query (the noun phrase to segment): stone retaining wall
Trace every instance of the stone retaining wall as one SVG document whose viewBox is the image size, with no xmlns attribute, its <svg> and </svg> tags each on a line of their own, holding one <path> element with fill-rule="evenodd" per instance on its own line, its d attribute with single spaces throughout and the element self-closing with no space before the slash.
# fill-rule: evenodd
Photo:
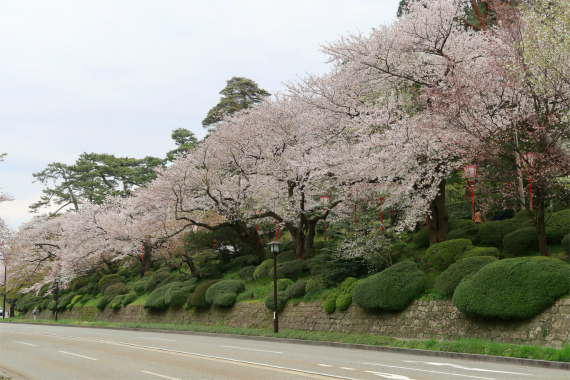
<svg viewBox="0 0 570 380">
<path fill-rule="evenodd" d="M 468 317 L 455 308 L 451 301 L 415 301 L 402 312 L 372 312 L 352 305 L 347 311 L 328 314 L 324 311 L 321 302 L 286 306 L 284 311 L 279 314 L 280 328 L 285 329 L 355 333 L 364 333 L 414 339 L 454 339 L 467 337 L 489 339 L 500 342 L 525 343 L 542 345 L 559 348 L 566 342 L 570 341 L 570 299 L 566 298 L 558 301 L 551 307 L 531 320 L 510 322 L 498 320 L 492 321 Z M 206 311 L 186 310 L 179 307 L 160 312 L 146 310 L 140 305 L 130 305 L 117 311 L 107 308 L 101 311 L 93 307 L 76 308 L 70 311 L 60 312 L 60 319 L 75 319 L 87 321 L 134 322 L 221 325 L 231 327 L 259 328 L 272 326 L 272 313 L 262 303 L 240 303 L 229 309 L 213 307 Z M 49 311 L 42 311 L 39 318 L 51 318 L 53 313 Z"/>
</svg>

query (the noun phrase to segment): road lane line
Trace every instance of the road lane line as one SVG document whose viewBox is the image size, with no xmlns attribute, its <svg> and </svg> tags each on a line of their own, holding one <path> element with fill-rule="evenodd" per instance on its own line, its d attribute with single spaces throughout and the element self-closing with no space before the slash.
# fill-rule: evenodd
<svg viewBox="0 0 570 380">
<path fill-rule="evenodd" d="M 392 368 L 402 369 L 422 372 L 433 373 L 448 375 L 455 376 L 471 378 L 485 380 L 497 380 L 493 378 L 491 378 L 482 377 L 460 374 L 452 373 L 436 371 L 425 370 L 421 369 L 405 367 L 395 366 L 390 365 L 373 363 L 368 363 L 364 362 L 360 364 L 378 366 Z M 367 372 L 371 372 L 369 371 L 364 371 Z"/>
<path fill-rule="evenodd" d="M 354 368 L 344 367 L 340 367 L 340 369 L 349 370 L 356 370 Z"/>
<path fill-rule="evenodd" d="M 387 379 L 396 380 L 414 380 L 406 376 L 393 374 L 384 373 L 371 371 L 364 371 Z"/>
<path fill-rule="evenodd" d="M 86 334 L 99 335 L 104 335 L 109 336 L 112 334 L 102 333 L 86 332 L 85 332 Z"/>
<path fill-rule="evenodd" d="M 165 339 L 157 338 L 141 337 L 138 338 L 141 339 L 155 340 L 162 341 L 167 341 L 176 342 L 176 340 Z"/>
<path fill-rule="evenodd" d="M 534 376 L 530 374 L 512 372 L 487 369 L 467 367 L 450 363 L 433 362 L 419 361 L 412 361 L 404 360 L 404 362 L 413 363 L 421 363 L 429 365 L 438 366 L 448 366 L 453 368 L 467 370 L 471 371 L 488 372 L 519 375 L 528 376 Z"/>
<path fill-rule="evenodd" d="M 13 342 L 22 344 L 26 345 L 33 346 L 35 347 L 36 345 L 28 343 L 16 341 L 13 341 Z"/>
<path fill-rule="evenodd" d="M 95 361 L 99 359 L 97 359 L 81 355 L 71 353 L 63 351 L 59 351 L 59 352 L 70 355 L 79 357 Z"/>
<path fill-rule="evenodd" d="M 317 364 L 318 366 L 327 367 L 332 367 L 332 365 L 324 364 Z"/>
<path fill-rule="evenodd" d="M 272 351 L 256 349 L 239 347 L 232 346 L 228 346 L 222 345 L 219 347 L 223 347 L 236 349 L 247 350 L 263 352 L 271 353 L 282 354 L 283 352 Z"/>
<path fill-rule="evenodd" d="M 179 380 L 179 379 L 172 377 L 167 376 L 143 370 L 142 372 L 148 374 L 154 375 L 160 377 L 172 380 Z"/>
</svg>

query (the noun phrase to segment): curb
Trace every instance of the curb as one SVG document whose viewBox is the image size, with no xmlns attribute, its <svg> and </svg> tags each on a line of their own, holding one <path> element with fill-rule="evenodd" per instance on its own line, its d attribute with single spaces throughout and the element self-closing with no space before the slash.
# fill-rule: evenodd
<svg viewBox="0 0 570 380">
<path fill-rule="evenodd" d="M 169 334 L 207 336 L 215 336 L 239 339 L 263 341 L 316 346 L 334 347 L 372 351 L 396 353 L 412 355 L 469 360 L 480 362 L 499 363 L 553 369 L 570 370 L 570 362 L 566 362 L 539 360 L 507 357 L 475 354 L 425 350 L 394 347 L 376 346 L 357 344 L 305 340 L 284 338 L 251 336 L 234 334 L 168 330 L 141 328 L 111 327 L 105 326 L 62 325 L 39 323 L 13 322 L 8 321 L 7 323 L 12 323 L 34 325 L 57 326 L 62 326 L 80 328 L 95 328 L 113 330 L 157 332 Z"/>
</svg>

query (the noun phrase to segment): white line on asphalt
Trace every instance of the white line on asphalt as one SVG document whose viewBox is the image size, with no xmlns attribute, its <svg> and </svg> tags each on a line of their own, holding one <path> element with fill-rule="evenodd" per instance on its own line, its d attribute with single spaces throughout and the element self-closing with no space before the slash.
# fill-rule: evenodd
<svg viewBox="0 0 570 380">
<path fill-rule="evenodd" d="M 368 363 L 364 362 L 360 364 L 379 366 L 391 368 L 395 368 L 408 370 L 424 372 L 442 374 L 463 377 L 472 378 L 486 380 L 496 380 L 493 378 L 489 378 L 473 376 L 460 374 L 443 372 L 426 370 L 421 369 L 404 367 L 387 365 L 386 364 Z"/>
<path fill-rule="evenodd" d="M 157 338 L 140 337 L 138 338 L 141 339 L 156 340 L 163 341 L 167 341 L 176 342 L 176 340 L 165 339 Z"/>
<path fill-rule="evenodd" d="M 109 336 L 112 334 L 102 333 L 86 332 L 85 332 L 86 334 L 99 335 L 104 335 Z"/>
<path fill-rule="evenodd" d="M 512 372 L 495 370 L 478 368 L 464 367 L 464 366 L 448 363 L 435 362 L 417 361 L 410 361 L 404 360 L 404 362 L 413 363 L 421 363 L 436 366 L 448 366 L 453 368 L 467 370 L 471 371 L 490 372 L 496 373 L 511 374 L 527 376 L 534 376 L 530 374 Z"/>
<path fill-rule="evenodd" d="M 36 346 L 36 345 L 28 343 L 16 341 L 13 341 L 13 342 L 22 344 L 32 346 Z"/>
<path fill-rule="evenodd" d="M 67 352 L 63 351 L 59 351 L 59 352 L 70 355 L 79 357 L 91 360 L 99 360 L 97 359 L 85 356 L 80 355 Z"/>
<path fill-rule="evenodd" d="M 340 369 L 349 370 L 356 370 L 354 368 L 342 367 L 340 367 Z"/>
<path fill-rule="evenodd" d="M 172 377 L 167 376 L 143 370 L 144 371 L 140 371 L 144 373 L 153 375 L 168 379 L 175 380 L 179 380 L 179 379 Z"/>
<path fill-rule="evenodd" d="M 324 364 L 317 364 L 318 366 L 327 367 L 332 367 L 332 365 Z"/>
<path fill-rule="evenodd" d="M 385 378 L 393 380 L 414 380 L 406 376 L 393 374 L 384 373 L 371 371 L 364 371 L 368 373 L 369 373 Z"/>
<path fill-rule="evenodd" d="M 231 348 L 236 349 L 247 350 L 263 352 L 271 353 L 282 354 L 283 352 L 272 351 L 256 349 L 239 347 L 222 345 L 219 347 Z"/>
</svg>

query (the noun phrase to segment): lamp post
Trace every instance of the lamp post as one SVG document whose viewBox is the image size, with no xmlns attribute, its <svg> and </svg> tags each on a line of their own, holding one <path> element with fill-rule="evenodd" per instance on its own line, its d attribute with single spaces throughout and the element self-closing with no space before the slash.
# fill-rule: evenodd
<svg viewBox="0 0 570 380">
<path fill-rule="evenodd" d="M 475 214 L 474 202 L 473 187 L 474 182 L 476 177 L 477 169 L 477 165 L 465 165 L 463 168 L 465 175 L 465 177 L 468 182 L 470 186 L 471 199 L 472 211 L 472 220 L 474 220 Z"/>
<path fill-rule="evenodd" d="M 273 255 L 273 267 L 274 297 L 274 332 L 278 334 L 278 321 L 277 298 L 277 286 L 276 255 L 280 252 L 281 248 L 281 243 L 275 240 L 267 244 L 270 246 L 270 250 Z"/>
<path fill-rule="evenodd" d="M 319 202 L 320 202 L 322 207 L 326 214 L 328 204 L 330 203 L 330 197 L 328 196 L 320 196 L 319 198 Z M 326 217 L 325 215 L 324 222 L 324 241 L 328 240 L 327 239 L 326 228 Z"/>
<path fill-rule="evenodd" d="M 58 315 L 58 308 L 59 290 L 59 285 L 60 281 L 59 277 L 56 277 L 54 280 L 56 287 L 54 295 L 54 299 L 56 303 L 55 306 L 55 321 L 57 321 Z"/>
<path fill-rule="evenodd" d="M 533 209 L 533 205 L 532 184 L 532 176 L 529 170 L 533 170 L 534 168 L 537 154 L 533 152 L 529 152 L 521 154 L 521 159 L 523 168 L 528 171 L 529 171 L 528 178 L 529 176 L 529 184 L 530 204 L 531 210 Z"/>
</svg>

